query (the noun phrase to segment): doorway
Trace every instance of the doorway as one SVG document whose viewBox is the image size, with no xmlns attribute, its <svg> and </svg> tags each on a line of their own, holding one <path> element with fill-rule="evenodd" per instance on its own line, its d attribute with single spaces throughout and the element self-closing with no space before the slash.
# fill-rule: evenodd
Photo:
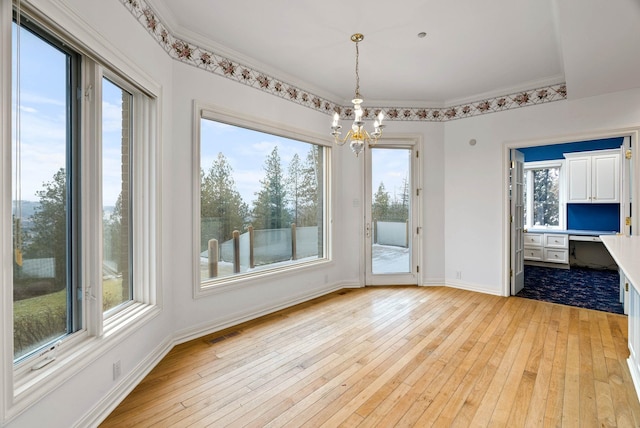
<svg viewBox="0 0 640 428">
<path fill-rule="evenodd" d="M 583 272 L 578 276 L 578 269 L 598 269 L 612 266 L 597 266 L 598 261 L 594 259 L 595 266 L 581 266 L 583 250 L 592 245 L 585 241 L 591 241 L 597 246 L 599 232 L 630 234 L 631 204 L 633 167 L 631 159 L 627 158 L 633 143 L 637 142 L 638 130 L 627 130 L 608 134 L 578 137 L 569 140 L 536 142 L 505 145 L 505 155 L 508 166 L 506 178 L 507 218 L 508 238 L 504 240 L 508 248 L 508 266 L 506 295 L 516 295 L 522 290 L 524 277 L 534 269 L 528 266 L 534 265 L 546 267 L 551 274 L 544 276 L 547 283 L 557 276 L 559 284 L 561 279 L 567 284 L 566 277 L 568 273 L 555 268 L 571 269 L 571 274 L 581 277 L 582 284 L 592 285 L 599 282 L 599 273 L 594 271 L 585 281 Z M 543 176 L 547 181 L 551 175 L 550 164 L 565 165 L 565 155 L 578 156 L 603 153 L 607 150 L 617 152 L 620 160 L 620 171 L 615 173 L 619 180 L 619 198 L 612 203 L 595 203 L 591 205 L 572 200 L 571 195 L 562 195 L 559 207 L 559 218 L 553 223 L 553 212 L 546 204 L 541 212 L 532 202 L 531 189 L 535 188 L 533 181 Z M 624 291 L 613 280 L 614 297 L 624 301 Z M 528 165 L 535 170 L 523 178 L 519 175 L 522 170 L 521 165 Z M 570 191 L 568 179 L 561 184 L 560 193 Z M 525 152 L 525 164 L 521 164 L 517 158 L 518 152 Z M 523 220 L 519 207 L 524 199 L 526 215 Z M 523 236 L 527 231 L 531 232 L 527 237 L 532 243 L 523 245 Z M 573 171 L 565 166 L 560 166 L 560 177 L 566 169 L 567 174 Z M 531 217 L 546 219 L 532 226 Z M 557 263 L 545 263 L 547 255 L 561 259 L 549 260 Z M 575 305 L 575 300 L 568 297 L 566 302 L 555 302 Z M 523 287 L 532 286 L 532 274 Z M 601 228 L 602 220 L 608 216 L 608 224 Z M 528 204 L 522 194 L 530 192 Z M 529 257 L 528 261 L 522 253 L 523 248 Z M 562 248 L 545 248 L 555 245 Z M 611 260 L 603 246 L 604 254 Z M 589 218 L 580 217 L 585 215 L 589 212 Z M 533 292 L 528 295 L 545 294 Z M 565 241 L 564 245 L 555 244 Z M 589 236 L 591 230 L 595 236 Z M 563 239 L 551 239 L 556 236 Z M 566 260 L 562 257 L 566 251 Z M 534 239 L 540 240 L 539 245 Z M 570 283 L 579 281 L 569 280 Z"/>
<path fill-rule="evenodd" d="M 390 141 L 380 142 L 365 152 L 366 177 L 365 184 L 365 285 L 417 285 L 419 281 L 419 253 L 420 225 L 418 220 L 420 216 L 419 190 L 416 184 L 420 183 L 419 152 L 416 139 L 406 141 Z"/>
</svg>

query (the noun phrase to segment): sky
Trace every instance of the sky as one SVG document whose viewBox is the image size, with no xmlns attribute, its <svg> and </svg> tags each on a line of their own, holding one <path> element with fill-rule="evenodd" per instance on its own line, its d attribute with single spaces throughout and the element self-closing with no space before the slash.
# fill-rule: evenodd
<svg viewBox="0 0 640 428">
<path fill-rule="evenodd" d="M 256 198 L 255 192 L 260 190 L 259 180 L 264 178 L 264 168 L 265 160 L 277 144 L 282 167 L 285 174 L 292 158 L 297 153 L 302 163 L 305 161 L 309 148 L 309 144 L 205 119 L 201 123 L 201 167 L 205 172 L 209 169 L 219 152 L 223 153 L 232 168 L 236 186 L 244 201 L 250 205 Z M 375 149 L 372 160 L 373 182 L 374 193 L 378 188 L 380 182 L 384 182 L 385 188 L 392 198 L 395 191 L 400 198 L 402 186 L 409 160 L 407 150 L 395 150 Z M 344 151 L 347 156 L 356 156 L 349 151 Z M 364 162 L 363 155 L 360 161 Z"/>
<path fill-rule="evenodd" d="M 244 202 L 251 206 L 256 197 L 255 193 L 260 190 L 259 180 L 263 180 L 265 173 L 264 167 L 266 159 L 277 145 L 283 173 L 287 173 L 289 163 L 297 153 L 303 165 L 310 149 L 310 144 L 230 125 L 206 119 L 202 119 L 201 127 L 200 166 L 206 173 L 221 151 L 231 166 L 236 187 Z"/>
<path fill-rule="evenodd" d="M 55 173 L 66 165 L 66 86 L 65 79 L 67 58 L 65 54 L 28 31 L 22 30 L 19 35 L 20 53 L 19 129 L 21 200 L 38 201 L 37 191 L 43 189 L 43 183 L 51 181 Z M 113 206 L 120 192 L 121 175 L 121 148 L 120 144 L 121 130 L 121 90 L 110 82 L 103 81 L 103 201 L 105 206 Z M 13 160 L 14 182 L 16 181 L 16 131 L 18 123 L 16 115 L 17 97 L 16 46 L 17 34 L 14 24 L 13 71 L 13 100 L 12 105 L 14 126 L 12 154 Z M 17 199 L 15 185 L 13 199 Z"/>
<path fill-rule="evenodd" d="M 20 33 L 20 136 L 20 184 L 21 194 L 17 195 L 14 187 L 14 200 L 20 195 L 22 200 L 35 201 L 39 199 L 35 192 L 42 190 L 44 182 L 50 182 L 57 171 L 65 167 L 66 159 L 66 55 L 29 32 L 22 29 Z M 223 152 L 232 167 L 236 188 L 245 202 L 251 205 L 259 188 L 259 180 L 263 179 L 265 159 L 277 144 L 285 174 L 292 158 L 297 152 L 301 162 L 305 161 L 309 148 L 308 144 L 289 139 L 203 119 L 201 131 L 201 166 L 207 171 L 219 152 Z M 120 148 L 121 126 L 121 89 L 103 79 L 103 182 L 103 206 L 113 206 L 120 192 L 121 168 Z M 408 162 L 406 151 L 376 149 L 372 160 L 374 176 L 372 189 L 375 193 L 381 181 L 392 198 L 396 195 L 400 196 Z M 14 125 L 16 129 L 16 48 L 14 44 L 14 97 L 13 101 Z M 16 172 L 16 137 L 14 128 L 13 167 Z M 351 152 L 344 150 L 346 155 L 351 156 Z M 81 142 L 84 146 L 92 142 Z M 327 134 L 329 139 L 329 122 Z"/>
</svg>

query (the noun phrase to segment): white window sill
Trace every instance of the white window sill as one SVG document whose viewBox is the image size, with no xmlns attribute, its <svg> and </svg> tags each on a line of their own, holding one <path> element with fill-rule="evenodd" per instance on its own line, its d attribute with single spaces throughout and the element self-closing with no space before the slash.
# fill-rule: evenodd
<svg viewBox="0 0 640 428">
<path fill-rule="evenodd" d="M 298 276 L 304 273 L 315 270 L 325 270 L 332 264 L 332 260 L 324 258 L 308 262 L 292 263 L 286 266 L 247 274 L 240 274 L 219 279 L 206 281 L 200 284 L 197 284 L 194 293 L 194 298 L 202 297 L 223 292 L 227 290 L 239 287 L 249 286 L 264 282 L 264 280 L 277 275 L 280 278 L 285 278 L 294 275 Z"/>
</svg>

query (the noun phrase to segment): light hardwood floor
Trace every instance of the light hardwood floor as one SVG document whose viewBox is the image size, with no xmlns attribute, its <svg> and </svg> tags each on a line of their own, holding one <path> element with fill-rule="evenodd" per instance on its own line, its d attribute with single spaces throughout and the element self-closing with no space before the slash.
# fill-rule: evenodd
<svg viewBox="0 0 640 428">
<path fill-rule="evenodd" d="M 374 427 L 471 427 L 540 427 L 544 426 L 583 427 L 640 427 L 640 407 L 627 366 L 627 317 L 513 297 L 506 298 L 441 287 L 373 287 L 337 292 L 206 337 L 176 346 L 100 426 L 107 427 L 245 427 Z"/>
</svg>

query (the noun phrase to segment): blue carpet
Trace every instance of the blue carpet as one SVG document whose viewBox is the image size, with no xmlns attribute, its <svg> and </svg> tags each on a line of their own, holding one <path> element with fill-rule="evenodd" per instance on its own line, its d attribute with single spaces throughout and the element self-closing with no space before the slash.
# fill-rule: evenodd
<svg viewBox="0 0 640 428">
<path fill-rule="evenodd" d="M 617 271 L 607 270 L 598 270 L 583 268 L 560 269 L 525 265 L 524 288 L 516 295 L 520 297 L 550 302 L 614 313 L 623 314 L 623 306 L 619 301 L 619 275 Z"/>
</svg>

